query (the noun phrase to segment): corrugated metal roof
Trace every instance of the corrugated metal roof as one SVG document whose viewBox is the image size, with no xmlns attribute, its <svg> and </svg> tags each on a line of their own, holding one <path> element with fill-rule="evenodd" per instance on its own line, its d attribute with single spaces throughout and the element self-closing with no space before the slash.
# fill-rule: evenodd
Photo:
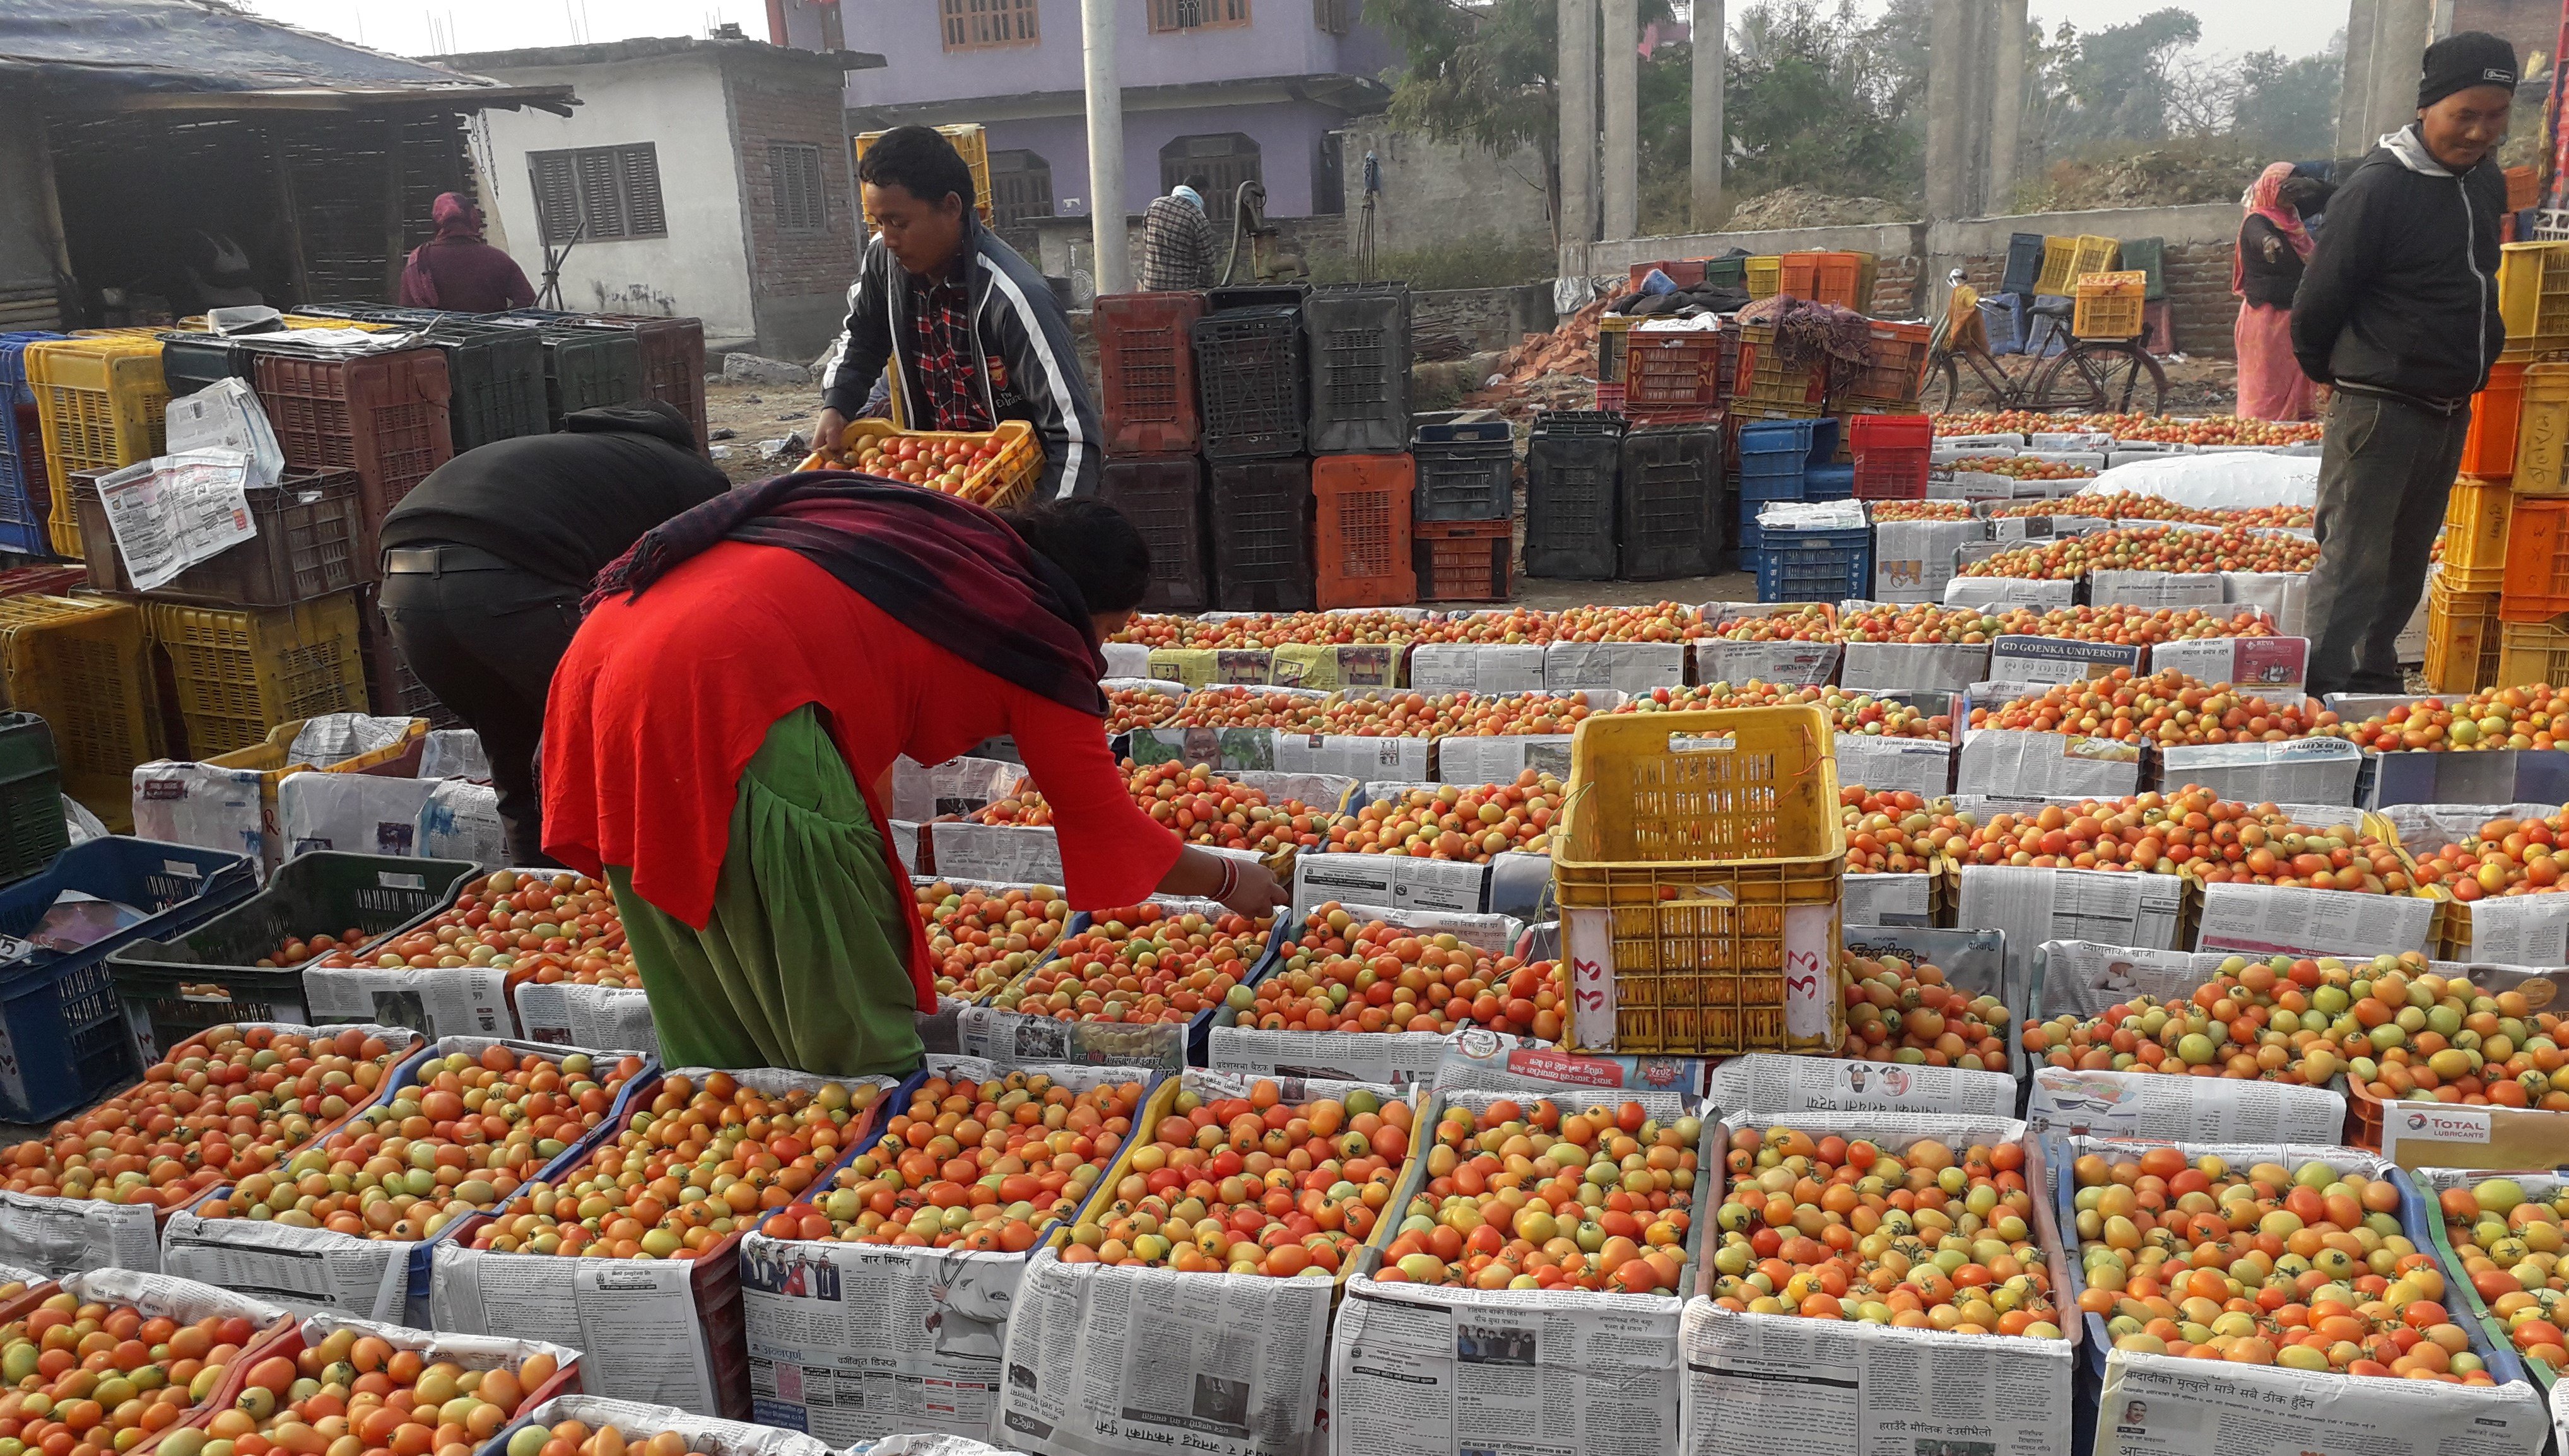
<svg viewBox="0 0 2569 1456">
<path fill-rule="evenodd" d="M 423 96 L 452 93 L 462 102 L 495 84 L 482 78 L 370 50 L 341 40 L 264 20 L 209 0 L 9 0 L 0 6 L 0 80 L 32 80 L 52 86 L 164 92 L 336 92 Z"/>
</svg>

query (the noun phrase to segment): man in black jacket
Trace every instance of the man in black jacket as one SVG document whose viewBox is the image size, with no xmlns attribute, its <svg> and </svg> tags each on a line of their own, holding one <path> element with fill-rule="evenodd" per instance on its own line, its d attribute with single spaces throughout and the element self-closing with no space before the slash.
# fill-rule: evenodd
<svg viewBox="0 0 2569 1456">
<path fill-rule="evenodd" d="M 2469 31 L 2437 42 L 2425 50 L 2416 123 L 2385 138 L 2327 204 L 2327 221 L 2293 303 L 2292 345 L 2305 374 L 2335 387 L 2326 418 L 2315 530 L 2323 549 L 2309 586 L 2307 629 L 2313 640 L 2306 678 L 2311 693 L 2402 691 L 2394 639 L 2416 604 L 2468 429 L 2470 402 L 2505 343 L 2495 290 L 2505 183 L 2493 154 L 2505 134 L 2517 67 L 2508 41 Z"/>
<path fill-rule="evenodd" d="M 551 676 L 580 621 L 579 605 L 596 571 L 619 556 L 645 532 L 730 488 L 728 480 L 696 447 L 690 419 L 664 402 L 637 403 L 570 413 L 561 433 L 503 440 L 474 449 L 433 471 L 389 513 L 381 530 L 383 580 L 381 602 L 394 642 L 413 674 L 479 735 L 492 772 L 513 866 L 546 867 L 534 766 Z"/>
<path fill-rule="evenodd" d="M 865 212 L 881 230 L 866 246 L 842 333 L 823 366 L 824 403 L 815 436 L 823 449 L 836 450 L 849 420 L 860 417 L 888 360 L 895 365 L 906 424 L 919 430 L 987 431 L 1004 418 L 1030 422 L 1046 459 L 1040 493 L 1046 497 L 1093 496 L 1098 488 L 1100 433 L 1065 315 L 1040 273 L 978 221 L 970 171 L 948 141 L 930 128 L 912 126 L 891 130 L 869 148 L 859 170 Z"/>
</svg>

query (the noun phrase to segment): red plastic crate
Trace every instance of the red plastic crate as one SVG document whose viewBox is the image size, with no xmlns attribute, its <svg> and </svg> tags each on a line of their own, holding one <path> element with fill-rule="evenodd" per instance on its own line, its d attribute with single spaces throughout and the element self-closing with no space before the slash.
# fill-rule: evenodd
<svg viewBox="0 0 2569 1456">
<path fill-rule="evenodd" d="M 1861 500 L 1923 499 L 1926 495 L 1933 440 L 1933 421 L 1925 415 L 1861 414 L 1849 417 L 1846 427 L 1854 462 L 1854 497 Z"/>
<path fill-rule="evenodd" d="M 62 595 L 88 584 L 88 571 L 82 563 L 65 565 L 28 565 L 0 571 L 0 597 L 28 594 Z"/>
<path fill-rule="evenodd" d="M 2569 498 L 2518 496 L 2513 500 L 2499 609 L 2500 621 L 2523 623 L 2547 621 L 2569 610 Z"/>
<path fill-rule="evenodd" d="M 1669 410 L 1717 410 L 1721 401 L 1719 382 L 1720 334 L 1706 330 L 1636 330 L 1627 335 L 1625 379 L 1625 412 L 1637 416 Z"/>
<path fill-rule="evenodd" d="M 1414 462 L 1409 455 L 1325 455 L 1312 461 L 1311 484 L 1314 506 L 1315 600 L 1319 609 L 1407 605 L 1416 602 L 1418 581 L 1412 554 L 1412 502 L 1415 480 Z"/>
<path fill-rule="evenodd" d="M 593 316 L 600 322 L 634 332 L 641 364 L 641 385 L 645 397 L 670 404 L 689 418 L 700 452 L 709 448 L 709 433 L 703 384 L 706 368 L 703 326 L 699 319 L 610 314 Z"/>
<path fill-rule="evenodd" d="M 1418 522 L 1413 524 L 1413 557 L 1418 586 L 1419 601 L 1506 601 L 1512 592 L 1513 523 L 1507 520 L 1479 522 Z"/>
<path fill-rule="evenodd" d="M 1205 312 L 1203 295 L 1191 291 L 1100 295 L 1091 319 L 1099 349 L 1106 448 L 1114 456 L 1187 454 L 1196 450 L 1202 436 L 1190 325 Z"/>
<path fill-rule="evenodd" d="M 365 356 L 326 359 L 263 353 L 256 359 L 256 391 L 272 425 L 288 467 L 296 471 L 355 470 L 359 484 L 361 560 L 379 559 L 379 529 L 387 513 L 418 483 L 453 455 L 448 411 L 450 384 L 445 353 L 436 347 L 425 347 Z"/>
<path fill-rule="evenodd" d="M 2502 361 L 2492 365 L 2487 382 L 2475 398 L 2458 473 L 2488 479 L 2505 479 L 2513 477 L 2527 363 Z"/>
</svg>

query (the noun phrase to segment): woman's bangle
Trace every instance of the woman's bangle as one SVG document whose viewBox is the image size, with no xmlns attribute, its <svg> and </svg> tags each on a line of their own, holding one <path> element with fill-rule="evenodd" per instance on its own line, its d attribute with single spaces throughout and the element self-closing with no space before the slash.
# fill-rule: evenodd
<svg viewBox="0 0 2569 1456">
<path fill-rule="evenodd" d="M 1222 866 L 1222 878 L 1219 886 L 1211 898 L 1226 903 L 1237 890 L 1239 882 L 1238 862 L 1226 856 L 1220 858 Z"/>
</svg>

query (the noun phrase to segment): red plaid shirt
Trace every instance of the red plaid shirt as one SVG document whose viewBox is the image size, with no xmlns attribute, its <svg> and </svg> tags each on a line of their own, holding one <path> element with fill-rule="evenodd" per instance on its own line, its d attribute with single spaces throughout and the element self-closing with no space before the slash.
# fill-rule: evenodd
<svg viewBox="0 0 2569 1456">
<path fill-rule="evenodd" d="M 984 431 L 994 427 L 980 383 L 982 362 L 972 320 L 969 290 L 962 278 L 970 264 L 967 256 L 944 277 L 922 287 L 916 278 L 909 291 L 916 377 L 931 417 L 913 426 L 942 431 Z"/>
</svg>

